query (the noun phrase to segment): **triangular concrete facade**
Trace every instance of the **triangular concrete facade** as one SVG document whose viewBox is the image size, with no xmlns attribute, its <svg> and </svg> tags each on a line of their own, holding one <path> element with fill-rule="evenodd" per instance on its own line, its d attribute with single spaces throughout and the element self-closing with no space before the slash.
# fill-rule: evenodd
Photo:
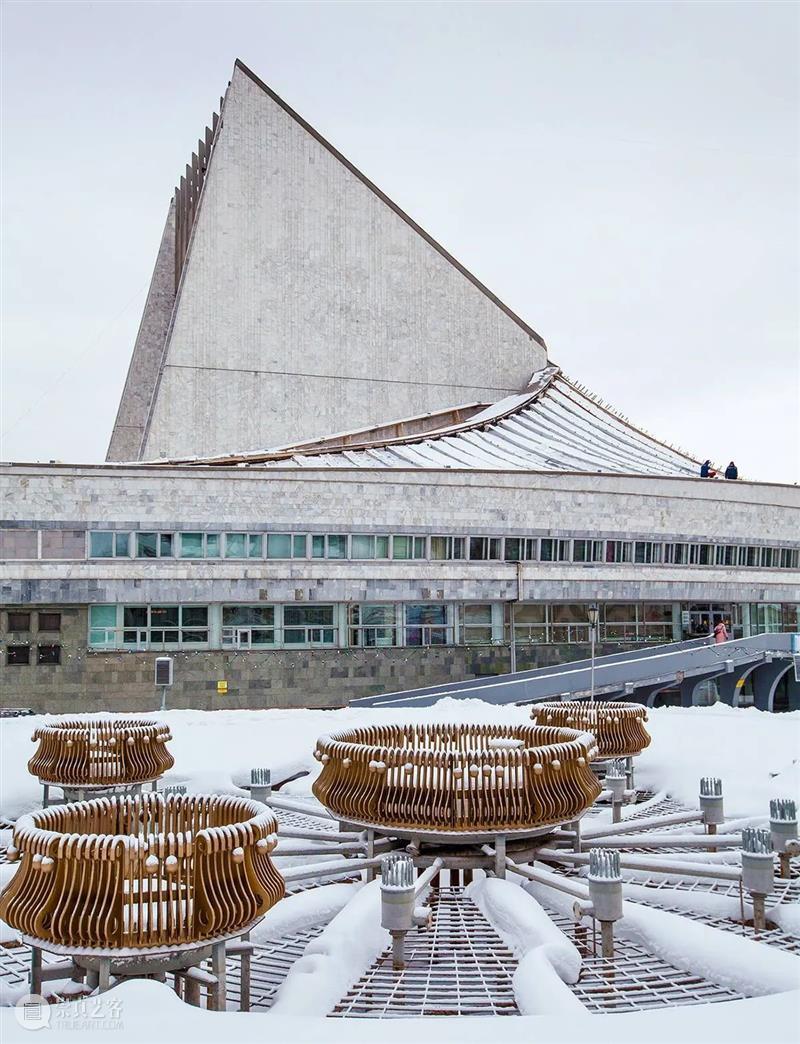
<svg viewBox="0 0 800 1044">
<path fill-rule="evenodd" d="M 160 340 L 149 299 L 109 451 L 109 459 L 148 459 L 254 450 L 472 401 L 492 401 L 525 388 L 532 372 L 544 366 L 547 354 L 541 338 L 513 313 L 238 61 L 225 99 L 194 215 L 170 321 Z M 163 243 L 154 280 L 168 264 Z"/>
</svg>

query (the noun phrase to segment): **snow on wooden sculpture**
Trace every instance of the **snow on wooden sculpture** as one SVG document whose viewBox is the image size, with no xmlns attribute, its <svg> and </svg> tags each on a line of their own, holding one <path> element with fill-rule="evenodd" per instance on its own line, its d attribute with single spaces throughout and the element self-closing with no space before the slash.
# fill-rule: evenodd
<svg viewBox="0 0 800 1044">
<path fill-rule="evenodd" d="M 39 747 L 28 763 L 28 771 L 45 784 L 65 785 L 69 787 L 105 787 L 140 784 L 156 780 L 175 764 L 165 744 L 172 738 L 168 725 L 151 719 L 65 719 L 36 727 L 31 741 L 39 741 Z"/>
<path fill-rule="evenodd" d="M 73 948 L 115 951 L 201 942 L 245 931 L 284 895 L 283 881 L 269 857 L 277 842 L 275 816 L 261 804 L 239 797 L 151 794 L 110 797 L 45 809 L 18 819 L 8 859 L 21 859 L 21 866 L 0 898 L 0 918 L 32 940 Z"/>
<path fill-rule="evenodd" d="M 320 802 L 339 818 L 382 828 L 458 833 L 537 832 L 547 826 L 568 821 L 584 813 L 601 791 L 589 764 L 598 752 L 593 735 L 573 729 L 551 727 L 459 724 L 366 726 L 319 738 L 314 755 L 324 766 L 312 789 Z"/>
<path fill-rule="evenodd" d="M 596 738 L 600 758 L 613 758 L 637 755 L 652 742 L 644 724 L 647 720 L 647 711 L 642 705 L 617 702 L 593 702 L 565 701 L 556 703 L 541 703 L 532 708 L 531 717 L 534 722 L 541 725 L 565 727 L 591 732 Z"/>
</svg>

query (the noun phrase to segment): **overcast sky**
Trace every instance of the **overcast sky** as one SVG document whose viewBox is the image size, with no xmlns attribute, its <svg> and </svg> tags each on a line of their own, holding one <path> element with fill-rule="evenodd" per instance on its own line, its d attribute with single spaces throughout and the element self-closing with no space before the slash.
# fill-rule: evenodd
<svg viewBox="0 0 800 1044">
<path fill-rule="evenodd" d="M 553 361 L 655 435 L 723 463 L 734 457 L 743 476 L 776 481 L 800 480 L 800 420 L 798 134 L 798 6 L 791 3 L 84 3 L 5 2 L 2 9 L 2 459 L 92 461 L 104 458 L 171 192 L 239 57 L 545 338 Z"/>
</svg>

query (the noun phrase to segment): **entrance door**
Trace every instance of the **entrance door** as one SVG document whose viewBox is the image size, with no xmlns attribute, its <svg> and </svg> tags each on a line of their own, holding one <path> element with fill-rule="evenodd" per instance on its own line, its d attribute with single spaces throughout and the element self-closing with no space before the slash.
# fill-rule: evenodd
<svg viewBox="0 0 800 1044">
<path fill-rule="evenodd" d="M 732 618 L 732 608 L 730 604 L 707 603 L 693 603 L 688 606 L 689 621 L 688 632 L 684 637 L 693 638 L 706 636 L 712 633 L 716 625 L 721 621 L 726 622 L 730 630 Z"/>
</svg>

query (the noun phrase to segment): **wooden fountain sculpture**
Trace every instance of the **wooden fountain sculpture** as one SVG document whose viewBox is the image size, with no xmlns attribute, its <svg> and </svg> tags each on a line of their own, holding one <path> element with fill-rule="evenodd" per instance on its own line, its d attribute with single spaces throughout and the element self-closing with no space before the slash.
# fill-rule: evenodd
<svg viewBox="0 0 800 1044">
<path fill-rule="evenodd" d="M 315 754 L 323 769 L 312 789 L 315 795 L 337 818 L 386 831 L 391 829 L 423 835 L 534 835 L 581 816 L 597 797 L 601 789 L 589 765 L 597 750 L 593 735 L 573 729 L 557 727 L 454 724 L 368 726 L 344 731 L 318 739 Z"/>
<path fill-rule="evenodd" d="M 213 956 L 217 985 L 215 1007 L 223 1003 L 225 940 L 244 935 L 284 895 L 284 883 L 269 857 L 277 841 L 277 823 L 273 813 L 257 802 L 239 797 L 147 794 L 107 797 L 44 809 L 18 819 L 8 857 L 22 863 L 0 898 L 0 918 L 19 931 L 34 950 L 31 992 L 41 993 L 41 949 L 70 954 L 76 966 L 100 976 L 94 983 L 102 988 L 112 975 L 175 971 L 187 974 L 187 999 L 193 1000 L 190 968 Z M 35 979 L 39 951 L 39 982 Z"/>
<path fill-rule="evenodd" d="M 40 744 L 28 764 L 28 769 L 45 786 L 44 805 L 48 805 L 49 789 L 53 785 L 62 788 L 67 798 L 83 798 L 88 792 L 123 788 L 140 790 L 142 785 L 155 782 L 175 764 L 166 744 L 172 738 L 168 725 L 151 719 L 112 719 L 62 719 L 36 727 L 31 740 Z"/>
<path fill-rule="evenodd" d="M 567 701 L 561 702 L 536 704 L 531 710 L 531 719 L 539 725 L 574 728 L 592 733 L 596 737 L 599 759 L 607 759 L 636 756 L 649 746 L 651 739 L 645 727 L 647 712 L 643 705 L 628 703 L 596 701 Z"/>
</svg>

